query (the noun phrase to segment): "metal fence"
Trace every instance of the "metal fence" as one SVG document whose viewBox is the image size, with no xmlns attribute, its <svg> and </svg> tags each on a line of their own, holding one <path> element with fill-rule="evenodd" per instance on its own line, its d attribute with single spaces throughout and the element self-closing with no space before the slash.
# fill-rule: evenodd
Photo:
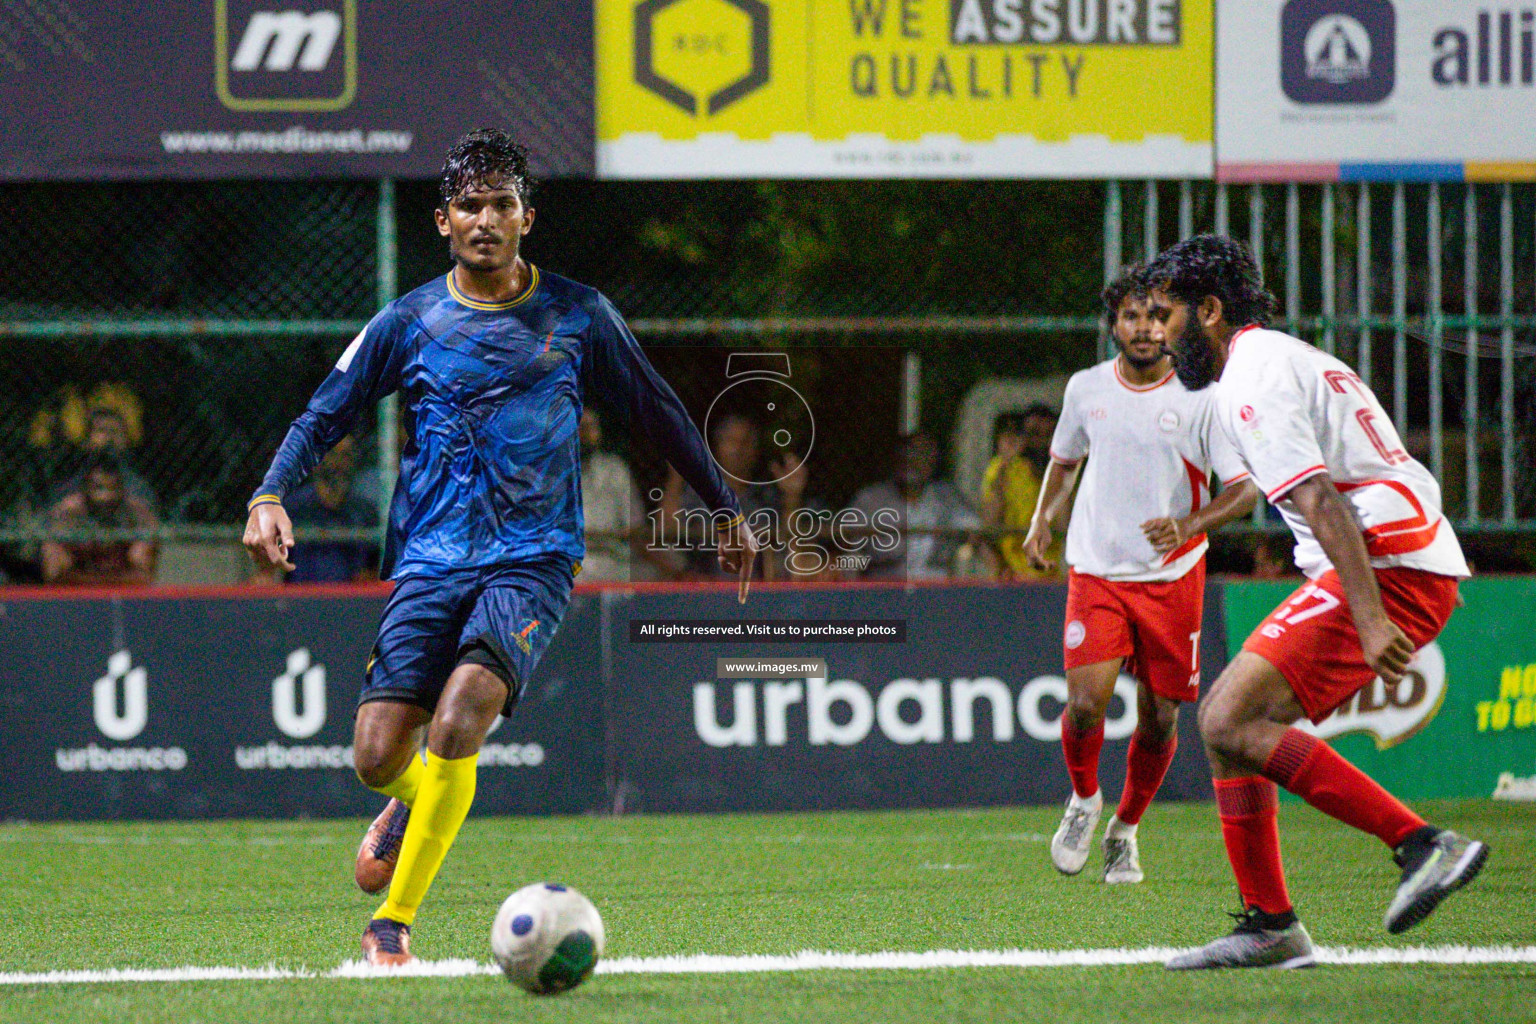
<svg viewBox="0 0 1536 1024">
<path fill-rule="evenodd" d="M 1463 530 L 1529 529 L 1536 524 L 1536 303 L 1536 191 L 1527 185 L 1462 183 L 1225 185 L 1145 182 L 1107 185 L 1105 209 L 1105 272 L 1197 231 L 1209 230 L 1246 239 L 1283 307 L 1282 327 L 1351 363 L 1379 395 L 1412 452 L 1442 481 L 1447 512 Z"/>
<path fill-rule="evenodd" d="M 393 265 L 383 257 L 393 203 L 375 183 L 232 183 L 214 187 L 194 184 L 13 185 L 0 188 L 0 341 L 0 543 L 11 566 L 33 564 L 38 540 L 49 531 L 46 514 L 97 448 L 118 450 L 134 473 L 134 490 L 157 507 L 160 540 L 230 539 L 248 491 L 296 410 L 292 398 L 318 385 L 344 341 L 364 325 L 383 297 Z"/>
<path fill-rule="evenodd" d="M 539 197 L 540 222 L 528 245 L 539 262 L 604 289 L 648 345 L 889 346 L 908 353 L 896 393 L 903 428 L 922 424 L 947 437 L 964 391 L 989 376 L 1040 377 L 1086 364 L 1099 344 L 1096 290 L 1102 275 L 1196 230 L 1229 231 L 1249 240 L 1284 305 L 1286 326 L 1356 365 L 1387 402 L 1411 447 L 1446 483 L 1448 511 L 1466 527 L 1503 530 L 1536 528 L 1536 362 L 1536 190 L 1506 185 L 1298 185 L 1233 188 L 1193 182 L 554 183 Z M 233 543 L 246 499 L 285 429 L 346 343 L 385 301 L 448 267 L 442 243 L 430 229 L 431 184 L 382 182 L 0 185 L 0 541 L 13 563 L 31 560 L 48 528 L 43 513 L 79 466 L 101 409 L 119 420 L 119 443 L 158 507 L 161 541 Z M 389 494 L 398 417 L 389 402 L 361 434 L 370 490 Z"/>
</svg>

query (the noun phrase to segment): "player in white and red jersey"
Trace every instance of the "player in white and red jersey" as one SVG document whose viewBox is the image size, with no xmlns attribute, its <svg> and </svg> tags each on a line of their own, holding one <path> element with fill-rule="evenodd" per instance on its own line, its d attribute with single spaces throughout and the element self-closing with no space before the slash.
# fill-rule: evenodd
<svg viewBox="0 0 1536 1024">
<path fill-rule="evenodd" d="M 1104 803 L 1097 778 L 1106 710 L 1122 666 L 1138 679 L 1138 720 L 1129 747 L 1122 798 L 1103 835 L 1104 881 L 1113 883 L 1142 881 L 1136 833 L 1139 821 L 1162 783 L 1176 749 L 1178 705 L 1198 697 L 1198 647 L 1202 625 L 1206 531 L 1250 511 L 1257 496 L 1244 468 L 1221 432 L 1212 430 L 1212 396 L 1188 392 L 1175 378 L 1172 358 L 1152 339 L 1146 289 L 1133 269 L 1104 289 L 1105 316 L 1120 352 L 1116 357 L 1073 375 L 1067 387 L 1046 473 L 1024 551 L 1037 566 L 1047 568 L 1052 522 L 1065 504 L 1086 457 L 1067 535 L 1066 559 L 1070 567 L 1064 646 L 1069 701 L 1062 717 L 1062 746 L 1073 789 L 1050 849 L 1054 865 L 1065 874 L 1077 874 L 1085 865 Z M 1227 487 L 1213 503 L 1208 485 L 1213 468 Z"/>
<path fill-rule="evenodd" d="M 1169 968 L 1307 966 L 1314 960 L 1311 939 L 1294 914 L 1281 864 L 1277 824 L 1277 783 L 1328 814 L 1381 839 L 1393 852 L 1403 876 L 1384 918 L 1388 932 L 1399 933 L 1426 918 L 1445 897 L 1471 880 L 1489 856 L 1486 845 L 1431 826 L 1322 742 L 1291 726 L 1304 716 L 1318 723 L 1379 674 L 1390 685 L 1400 680 L 1415 652 L 1440 633 L 1457 603 L 1457 582 L 1470 573 L 1440 503 L 1440 489 L 1431 474 L 1409 456 L 1374 393 L 1345 364 L 1299 340 L 1264 327 L 1275 306 L 1247 249 L 1231 239 L 1207 234 L 1179 243 L 1162 253 L 1147 271 L 1157 339 L 1173 346 L 1179 378 L 1193 391 L 1221 381 L 1213 390 L 1217 418 L 1259 486 L 1285 517 L 1297 540 L 1296 560 L 1310 579 L 1257 627 L 1199 707 L 1199 724 L 1213 769 L 1223 836 L 1246 908 L 1233 934 L 1169 961 Z"/>
</svg>

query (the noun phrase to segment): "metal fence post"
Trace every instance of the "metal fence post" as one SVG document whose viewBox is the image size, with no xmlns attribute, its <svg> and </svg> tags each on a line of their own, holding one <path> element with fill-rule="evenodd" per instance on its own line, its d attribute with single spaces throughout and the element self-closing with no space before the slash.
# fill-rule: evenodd
<svg viewBox="0 0 1536 1024">
<path fill-rule="evenodd" d="M 1439 183 L 1430 183 L 1429 188 L 1426 219 L 1428 272 L 1427 316 L 1429 321 L 1428 344 L 1429 427 L 1430 433 L 1430 469 L 1438 481 L 1444 479 L 1443 441 L 1443 405 L 1442 364 L 1444 336 L 1443 313 L 1443 249 L 1441 209 Z"/>
<path fill-rule="evenodd" d="M 1501 199 L 1500 236 L 1501 258 L 1501 314 L 1503 318 L 1500 343 L 1502 475 L 1502 518 L 1505 523 L 1512 524 L 1516 519 L 1515 486 L 1515 451 L 1514 333 L 1511 318 L 1513 314 L 1513 216 L 1510 186 L 1505 183 Z"/>
<path fill-rule="evenodd" d="M 1463 417 L 1465 441 L 1466 486 L 1467 499 L 1466 520 L 1475 524 L 1480 518 L 1480 472 L 1479 407 L 1480 333 L 1475 321 L 1477 314 L 1478 259 L 1477 197 L 1475 185 L 1467 184 L 1463 208 L 1464 266 L 1463 313 L 1471 319 L 1466 335 Z"/>
<path fill-rule="evenodd" d="M 1103 249 L 1104 255 L 1103 276 L 1105 286 L 1118 276 L 1123 265 L 1123 215 L 1121 186 L 1119 180 L 1108 180 L 1105 187 L 1103 234 Z M 1112 345 L 1107 329 L 1101 326 L 1099 331 L 1100 343 L 1100 359 L 1109 358 L 1112 353 Z"/>
<path fill-rule="evenodd" d="M 1248 230 L 1249 246 L 1262 283 L 1264 279 L 1264 267 L 1263 200 L 1262 185 L 1256 183 L 1249 186 L 1249 221 Z M 1255 525 L 1265 525 L 1268 505 L 1263 499 L 1256 501 L 1251 518 Z"/>
<path fill-rule="evenodd" d="M 1359 321 L 1357 345 L 1357 369 L 1363 380 L 1374 390 L 1372 378 L 1372 333 L 1370 325 L 1373 304 L 1372 283 L 1373 262 L 1371 248 L 1371 209 L 1368 183 L 1360 182 L 1356 199 L 1356 265 L 1357 281 L 1356 310 Z"/>
<path fill-rule="evenodd" d="M 1285 190 L 1285 286 L 1286 290 L 1285 301 L 1287 331 L 1294 335 L 1299 333 L 1301 302 L 1299 189 L 1297 183 L 1289 182 Z"/>
<path fill-rule="evenodd" d="M 1261 184 L 1251 184 L 1249 191 L 1249 223 L 1248 240 L 1250 249 L 1262 282 L 1265 278 L 1263 249 L 1264 245 L 1263 219 L 1264 215 L 1264 203 Z"/>
<path fill-rule="evenodd" d="M 903 355 L 901 424 L 904 437 L 916 433 L 921 427 L 921 355 L 916 351 L 909 349 Z"/>
<path fill-rule="evenodd" d="M 1408 431 L 1406 346 L 1406 297 L 1407 275 L 1406 214 L 1405 188 L 1402 181 L 1393 184 L 1392 204 L 1393 372 L 1393 419 L 1399 434 L 1406 438 Z"/>
<path fill-rule="evenodd" d="M 1336 353 L 1335 322 L 1337 312 L 1336 291 L 1335 214 L 1334 191 L 1332 183 L 1326 183 L 1322 186 L 1321 207 L 1321 224 L 1322 304 L 1323 324 L 1322 349 L 1331 356 Z"/>
<path fill-rule="evenodd" d="M 392 393 L 379 403 L 377 413 L 379 492 L 378 522 L 380 547 L 382 552 L 388 526 L 390 505 L 398 473 L 398 396 Z M 395 211 L 395 184 L 392 178 L 380 180 L 376 226 L 377 273 L 377 307 L 382 308 L 397 297 L 397 227 Z"/>
</svg>

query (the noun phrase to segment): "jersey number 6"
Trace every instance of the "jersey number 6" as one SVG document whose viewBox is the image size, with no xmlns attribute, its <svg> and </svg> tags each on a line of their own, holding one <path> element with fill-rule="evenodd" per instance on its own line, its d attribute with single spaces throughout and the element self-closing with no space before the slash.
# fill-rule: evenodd
<svg viewBox="0 0 1536 1024">
<path fill-rule="evenodd" d="M 1357 375 L 1346 371 L 1330 370 L 1323 374 L 1332 390 L 1341 395 L 1352 389 L 1367 406 L 1355 412 L 1355 418 L 1359 422 L 1371 444 L 1388 465 L 1396 465 L 1409 461 L 1409 454 L 1399 447 L 1389 447 L 1375 424 L 1375 414 L 1371 404 L 1370 393 Z"/>
</svg>

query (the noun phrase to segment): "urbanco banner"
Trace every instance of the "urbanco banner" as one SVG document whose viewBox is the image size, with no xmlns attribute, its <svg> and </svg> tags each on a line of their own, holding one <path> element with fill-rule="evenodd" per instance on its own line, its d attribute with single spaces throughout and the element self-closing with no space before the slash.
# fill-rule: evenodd
<svg viewBox="0 0 1536 1024">
<path fill-rule="evenodd" d="M 374 0 L 315 0 L 300 4 L 244 0 L 206 0 L 172 5 L 70 0 L 33 0 L 0 6 L 0 104 L 5 110 L 5 130 L 0 133 L 0 179 L 71 179 L 363 177 L 436 177 L 451 141 L 481 126 L 508 128 L 528 145 L 540 174 L 591 175 L 593 129 L 591 8 L 568 0 L 527 0 L 499 5 L 405 4 Z"/>
<path fill-rule="evenodd" d="M 0 789 L 0 819 L 67 819 L 338 816 L 376 814 L 385 800 L 360 784 L 353 771 L 353 723 L 362 677 L 384 602 L 384 596 L 310 596 L 296 588 L 269 596 L 12 599 L 0 592 L 0 725 L 8 739 L 0 747 L 0 769 L 11 783 Z M 476 813 L 577 813 L 602 805 L 602 691 L 597 649 L 583 639 L 597 632 L 597 600 L 578 595 L 544 661 L 511 718 L 499 720 L 481 753 Z"/>
<path fill-rule="evenodd" d="M 1220 4 L 1217 43 L 1216 145 L 1218 178 L 1227 181 L 1446 180 L 1488 181 L 1536 178 L 1536 7 L 1528 3 L 1485 4 L 1428 0 L 1245 0 Z"/>
<path fill-rule="evenodd" d="M 772 642 L 621 643 L 612 649 L 614 684 L 610 695 L 611 779 L 615 809 L 626 811 L 722 811 L 969 806 L 1064 802 L 1070 789 L 1060 747 L 1060 718 L 1068 694 L 1061 665 L 1065 586 L 1035 585 L 1016 587 L 963 586 L 754 592 L 747 615 L 754 619 L 905 623 L 901 643 Z M 611 633 L 629 637 L 632 623 L 669 617 L 690 621 L 734 617 L 718 594 L 605 594 Z M 1110 704 L 1100 778 L 1111 800 L 1120 792 L 1127 744 L 1136 724 L 1135 682 L 1122 675 Z M 1194 709 L 1188 706 L 1180 718 L 1180 747 L 1161 793 L 1163 799 L 1201 799 L 1210 795 L 1209 770 L 1197 737 Z M 719 664 L 756 656 L 819 661 L 826 673 L 798 678 L 717 678 Z M 1208 586 L 1199 650 L 1202 678 L 1212 679 L 1225 660 L 1220 587 Z"/>
<path fill-rule="evenodd" d="M 1061 668 L 1064 586 L 894 586 L 763 589 L 739 607 L 732 592 L 580 589 L 514 714 L 491 733 L 481 754 L 475 813 L 692 812 L 1058 803 L 1069 790 L 1058 737 L 1067 691 Z M 354 708 L 384 597 L 288 590 L 222 596 L 10 597 L 0 592 L 0 725 L 8 740 L 0 748 L 0 819 L 126 819 L 366 815 L 382 803 L 353 776 L 351 743 Z M 1136 722 L 1134 681 L 1122 675 L 1110 704 L 1101 777 L 1111 798 L 1120 790 L 1126 747 Z M 1188 707 L 1180 721 L 1181 745 L 1160 797 L 1192 800 L 1210 796 L 1208 772 Z M 1209 586 L 1199 646 L 1200 672 L 1207 681 L 1220 669 L 1225 646 L 1220 586 Z M 803 660 L 803 673 L 763 675 L 751 667 L 759 657 Z M 762 628 L 804 638 L 752 641 Z M 741 639 L 663 639 L 704 633 Z"/>
<path fill-rule="evenodd" d="M 1212 172 L 1212 0 L 844 0 L 835 4 L 800 0 L 597 0 L 597 171 L 605 178 L 978 178 L 1209 177 Z"/>
<path fill-rule="evenodd" d="M 1459 588 L 1466 605 L 1456 610 L 1442 634 L 1419 652 L 1404 678 L 1392 687 L 1377 678 L 1318 725 L 1303 725 L 1396 794 L 1406 799 L 1503 796 L 1536 799 L 1536 579 L 1523 576 L 1465 580 Z M 1226 596 L 1227 633 L 1233 656 L 1251 631 L 1295 589 L 1293 584 L 1246 582 L 1227 585 Z"/>
</svg>

